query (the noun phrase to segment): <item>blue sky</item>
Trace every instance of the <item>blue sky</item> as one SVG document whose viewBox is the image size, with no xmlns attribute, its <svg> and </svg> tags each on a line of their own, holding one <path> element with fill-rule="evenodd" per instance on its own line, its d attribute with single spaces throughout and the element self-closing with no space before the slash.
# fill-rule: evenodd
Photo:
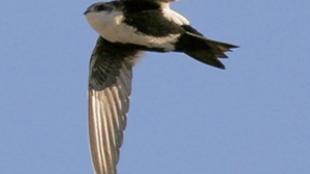
<svg viewBox="0 0 310 174">
<path fill-rule="evenodd" d="M 178 53 L 163 54 L 155 53 L 146 53 L 135 69 L 132 100 L 124 144 L 122 148 L 119 169 L 120 174 L 158 173 L 197 174 L 310 174 L 310 80 L 309 76 L 310 22 L 310 1 L 231 0 L 184 0 L 173 4 L 173 8 L 187 16 L 195 27 L 210 38 L 237 44 L 242 47 L 229 54 L 230 58 L 224 62 L 228 70 L 223 71 L 201 64 L 186 56 Z M 2 0 L 0 10 L 0 81 L 0 174 L 34 173 L 39 174 L 81 174 L 92 173 L 89 151 L 87 128 L 87 85 L 89 56 L 94 46 L 97 35 L 87 24 L 82 13 L 93 1 L 88 0 L 72 1 L 40 1 L 36 0 L 18 1 Z"/>
</svg>

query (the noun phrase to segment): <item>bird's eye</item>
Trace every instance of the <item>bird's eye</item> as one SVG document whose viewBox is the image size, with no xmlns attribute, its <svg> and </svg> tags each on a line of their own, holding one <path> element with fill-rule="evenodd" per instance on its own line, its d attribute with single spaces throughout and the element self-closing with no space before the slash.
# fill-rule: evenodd
<svg viewBox="0 0 310 174">
<path fill-rule="evenodd" d="M 98 11 L 103 11 L 108 9 L 107 6 L 103 5 L 100 5 L 96 7 L 95 10 Z"/>
</svg>

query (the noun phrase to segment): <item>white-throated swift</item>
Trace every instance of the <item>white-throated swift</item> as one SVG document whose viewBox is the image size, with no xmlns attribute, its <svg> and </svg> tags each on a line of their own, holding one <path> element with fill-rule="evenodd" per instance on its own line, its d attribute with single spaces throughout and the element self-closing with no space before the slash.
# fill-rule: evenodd
<svg viewBox="0 0 310 174">
<path fill-rule="evenodd" d="M 89 129 L 92 158 L 96 174 L 116 174 L 116 168 L 119 158 L 119 150 L 122 144 L 123 138 L 123 132 L 126 126 L 126 117 L 129 107 L 129 98 L 131 90 L 132 69 L 140 52 L 146 51 L 165 52 L 182 52 L 199 61 L 218 68 L 224 69 L 224 65 L 218 60 L 227 57 L 224 53 L 238 47 L 234 45 L 208 39 L 191 26 L 189 21 L 184 17 L 170 8 L 170 3 L 174 0 L 120 0 L 109 2 L 99 2 L 90 6 L 84 13 L 89 23 L 100 35 L 91 57 L 90 65 L 89 88 Z"/>
</svg>

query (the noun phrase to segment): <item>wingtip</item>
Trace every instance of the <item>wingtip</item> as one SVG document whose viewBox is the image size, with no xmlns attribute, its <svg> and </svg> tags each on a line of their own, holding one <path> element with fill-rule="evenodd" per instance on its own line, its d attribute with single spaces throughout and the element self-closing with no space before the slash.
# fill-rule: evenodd
<svg viewBox="0 0 310 174">
<path fill-rule="evenodd" d="M 210 65 L 220 69 L 223 70 L 227 69 L 226 68 L 224 64 L 219 61 L 217 61 L 217 64 L 213 64 L 211 65 L 210 63 Z"/>
<path fill-rule="evenodd" d="M 241 47 L 238 45 L 231 45 L 231 48 L 229 49 L 234 49 L 239 48 Z M 231 51 L 232 50 L 230 50 L 230 51 Z"/>
</svg>

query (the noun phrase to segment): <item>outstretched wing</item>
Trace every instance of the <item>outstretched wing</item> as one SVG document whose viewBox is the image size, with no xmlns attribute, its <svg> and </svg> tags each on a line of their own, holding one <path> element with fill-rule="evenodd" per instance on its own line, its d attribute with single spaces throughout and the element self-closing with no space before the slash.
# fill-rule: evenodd
<svg viewBox="0 0 310 174">
<path fill-rule="evenodd" d="M 126 117 L 129 107 L 129 98 L 131 91 L 132 67 L 134 63 L 134 60 L 138 53 L 138 51 L 126 45 L 116 44 L 111 43 L 100 37 L 93 52 L 90 63 L 90 68 L 89 87 L 88 91 L 89 95 L 89 126 L 90 144 L 93 163 L 96 173 L 97 174 L 116 174 L 116 168 L 119 158 L 119 150 L 122 144 L 123 138 L 123 132 L 126 126 Z"/>
</svg>

